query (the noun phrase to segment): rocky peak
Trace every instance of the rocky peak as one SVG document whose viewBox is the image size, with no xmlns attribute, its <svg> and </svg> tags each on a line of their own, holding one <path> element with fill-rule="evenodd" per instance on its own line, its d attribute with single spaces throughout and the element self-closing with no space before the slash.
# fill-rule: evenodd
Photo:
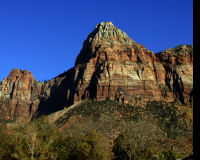
<svg viewBox="0 0 200 160">
<path fill-rule="evenodd" d="M 0 95 L 7 98 L 20 100 L 23 99 L 25 100 L 30 99 L 31 94 L 32 90 L 34 84 L 37 84 L 37 82 L 31 73 L 32 72 L 26 71 L 28 70 L 13 69 L 10 73 L 8 77 L 8 78 L 3 79 L 3 80 L 0 85 Z"/>
<path fill-rule="evenodd" d="M 166 64 L 170 63 L 174 65 L 175 63 L 175 65 L 179 64 L 179 65 L 183 63 L 187 63 L 192 64 L 193 62 L 193 46 L 191 45 L 179 45 L 177 46 L 158 53 L 156 55 L 161 62 Z"/>
<path fill-rule="evenodd" d="M 87 40 L 91 43 L 96 44 L 109 43 L 113 43 L 111 42 L 116 41 L 123 42 L 127 40 L 130 41 L 130 40 L 132 41 L 125 32 L 121 30 L 115 26 L 114 26 L 112 22 L 103 22 L 99 24 L 98 24 L 93 32 L 90 34 L 89 35 Z"/>
<path fill-rule="evenodd" d="M 161 53 L 163 55 L 167 53 L 170 53 L 170 55 L 181 55 L 179 56 L 183 55 L 183 56 L 187 54 L 191 54 L 191 53 L 193 50 L 193 46 L 191 45 L 179 45 L 173 48 L 168 49 L 162 52 L 158 52 Z"/>
<path fill-rule="evenodd" d="M 137 43 L 130 38 L 128 36 L 126 33 L 115 26 L 114 26 L 112 22 L 102 22 L 99 24 L 97 24 L 95 29 L 90 33 L 85 41 L 84 41 L 82 50 L 80 52 L 76 60 L 75 65 L 86 63 L 87 61 L 93 57 L 95 57 L 97 52 L 102 51 L 109 50 L 114 53 L 121 53 L 135 49 L 141 48 L 145 49 L 144 46 L 141 45 Z"/>
<path fill-rule="evenodd" d="M 27 71 L 28 70 L 13 69 L 10 73 L 8 77 L 3 79 L 3 80 L 0 84 L 0 115 L 1 119 L 8 120 L 15 120 L 21 117 L 26 117 L 28 121 L 29 120 L 31 119 L 37 108 L 39 103 L 39 96 L 41 92 L 41 89 L 42 85 L 40 82 L 36 81 L 31 72 Z"/>
<path fill-rule="evenodd" d="M 20 79 L 22 77 L 26 76 L 32 79 L 32 80 L 36 80 L 35 79 L 31 73 L 32 72 L 30 72 L 26 70 L 21 70 L 16 68 L 16 69 L 11 70 L 10 75 L 9 73 L 8 79 Z"/>
<path fill-rule="evenodd" d="M 180 45 L 173 48 L 168 49 L 162 52 L 157 53 L 156 56 L 159 61 L 163 66 L 165 69 L 165 85 L 175 96 L 182 104 L 186 103 L 192 99 L 193 77 L 193 46 L 191 45 Z"/>
</svg>

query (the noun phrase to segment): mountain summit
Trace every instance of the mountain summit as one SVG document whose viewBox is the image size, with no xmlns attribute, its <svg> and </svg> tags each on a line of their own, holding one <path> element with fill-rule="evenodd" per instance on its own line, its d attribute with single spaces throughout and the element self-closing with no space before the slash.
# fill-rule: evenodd
<svg viewBox="0 0 200 160">
<path fill-rule="evenodd" d="M 98 50 L 102 50 L 108 48 L 109 48 L 115 51 L 116 53 L 118 48 L 122 48 L 127 49 L 127 47 L 132 48 L 137 48 L 139 44 L 138 44 L 130 38 L 128 36 L 125 32 L 121 30 L 112 24 L 112 22 L 103 22 L 99 24 L 98 24 L 94 30 L 90 33 L 85 41 L 84 41 L 82 50 L 81 51 L 76 60 L 76 61 L 75 65 L 79 65 L 78 64 L 87 62 L 91 57 L 95 56 L 95 54 L 97 51 Z"/>
<path fill-rule="evenodd" d="M 125 32 L 121 30 L 115 26 L 114 26 L 112 22 L 103 22 L 99 24 L 98 24 L 95 29 L 90 35 L 89 33 L 87 40 L 91 43 L 99 44 L 106 43 L 112 43 L 114 41 L 123 42 L 127 40 L 127 39 L 130 40 L 130 39 Z"/>
<path fill-rule="evenodd" d="M 155 54 L 147 49 L 142 45 L 134 41 L 123 31 L 119 29 L 110 22 L 102 22 L 90 33 L 84 42 L 83 47 L 77 57 L 74 67 L 62 74 L 45 83 L 36 81 L 28 71 L 15 70 L 10 73 L 9 77 L 4 79 L 0 84 L 0 119 L 9 120 L 15 120 L 21 117 L 25 117 L 29 120 L 35 116 L 42 114 L 48 114 L 86 99 L 101 100 L 109 99 L 125 103 L 129 103 L 144 104 L 149 101 L 163 101 L 170 102 L 177 101 L 182 104 L 186 104 L 192 101 L 193 79 L 193 46 L 189 45 L 183 45 Z"/>
</svg>

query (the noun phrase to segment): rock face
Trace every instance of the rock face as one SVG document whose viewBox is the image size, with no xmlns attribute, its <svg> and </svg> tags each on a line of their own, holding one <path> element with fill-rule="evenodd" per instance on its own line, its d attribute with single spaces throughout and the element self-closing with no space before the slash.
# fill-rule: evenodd
<svg viewBox="0 0 200 160">
<path fill-rule="evenodd" d="M 155 54 L 158 60 L 163 66 L 165 70 L 165 87 L 167 90 L 165 98 L 169 96 L 174 98 L 172 99 L 177 99 L 183 104 L 187 103 L 187 102 L 192 100 L 193 96 L 193 47 L 190 45 L 181 45 L 171 49 L 167 49 L 166 51 Z"/>
<path fill-rule="evenodd" d="M 15 120 L 15 118 L 24 117 L 28 120 L 30 120 L 36 111 L 38 107 L 39 102 L 40 102 L 38 98 L 39 97 L 42 84 L 36 81 L 30 72 L 25 70 L 24 71 L 17 69 L 13 69 L 10 73 L 8 77 L 8 78 L 3 79 L 3 80 L 0 84 L 0 118 L 6 120 Z"/>
<path fill-rule="evenodd" d="M 20 116 L 31 118 L 36 114 L 51 113 L 82 100 L 88 98 L 97 100 L 110 99 L 120 101 L 126 103 L 145 103 L 153 100 L 180 101 L 183 105 L 191 101 L 193 85 L 193 47 L 190 45 L 181 45 L 171 49 L 155 54 L 151 51 L 147 50 L 143 45 L 137 43 L 128 37 L 127 34 L 116 27 L 110 22 L 103 22 L 98 24 L 92 33 L 88 35 L 87 39 L 83 42 L 83 47 L 76 60 L 75 66 L 66 72 L 45 83 L 37 82 L 33 77 L 30 72 L 16 69 L 11 72 L 8 78 L 3 80 L 0 85 L 0 112 L 3 117 L 10 120 Z"/>
<path fill-rule="evenodd" d="M 156 59 L 153 53 L 145 48 L 145 47 L 135 42 L 128 37 L 126 33 L 120 30 L 116 27 L 110 22 L 106 23 L 103 22 L 97 26 L 95 30 L 89 35 L 87 39 L 84 43 L 83 48 L 77 58 L 75 65 L 76 71 L 76 75 L 78 75 L 79 71 L 84 71 L 81 79 L 79 80 L 76 93 L 75 101 L 78 101 L 87 97 L 92 98 L 97 100 L 106 99 L 116 99 L 124 101 L 134 100 L 136 101 L 142 99 L 147 102 L 150 98 L 151 99 L 159 100 L 161 96 L 161 92 L 157 86 L 156 76 L 154 70 L 154 60 Z"/>
<path fill-rule="evenodd" d="M 104 22 L 97 25 L 95 30 L 90 34 L 85 42 L 84 41 L 83 47 L 76 60 L 74 71 L 74 78 L 75 82 L 73 90 L 73 95 L 74 99 L 72 101 L 76 102 L 86 98 L 90 98 L 98 100 L 107 99 L 113 99 L 125 102 L 146 102 L 150 100 L 158 100 L 171 101 L 178 100 L 183 104 L 189 101 L 193 85 L 193 47 L 189 45 L 182 45 L 173 49 L 169 49 L 163 52 L 154 55 L 153 52 L 148 50 L 142 45 L 137 43 L 128 37 L 127 34 L 116 27 L 110 22 Z"/>
</svg>

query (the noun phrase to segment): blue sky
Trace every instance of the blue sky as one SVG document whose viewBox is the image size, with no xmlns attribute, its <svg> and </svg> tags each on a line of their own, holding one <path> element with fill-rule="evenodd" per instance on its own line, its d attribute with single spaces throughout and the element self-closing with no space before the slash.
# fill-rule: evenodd
<svg viewBox="0 0 200 160">
<path fill-rule="evenodd" d="M 33 75 L 36 79 L 41 81 L 51 79 L 63 72 L 74 66 L 75 60 L 82 47 L 83 42 L 87 36 L 95 27 L 99 23 L 103 21 L 112 21 L 114 25 L 126 32 L 133 40 L 144 45 L 147 49 L 151 50 L 155 53 L 180 44 L 193 44 L 193 0 L 103 0 L 99 1 L 95 0 L 0 0 L 0 81 L 4 78 L 8 76 L 10 71 L 15 68 L 25 69 L 31 71 Z"/>
</svg>

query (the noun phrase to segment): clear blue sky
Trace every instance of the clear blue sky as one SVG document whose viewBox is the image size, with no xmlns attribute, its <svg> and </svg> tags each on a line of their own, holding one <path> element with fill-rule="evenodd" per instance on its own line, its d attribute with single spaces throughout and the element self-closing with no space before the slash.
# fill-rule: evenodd
<svg viewBox="0 0 200 160">
<path fill-rule="evenodd" d="M 99 23 L 103 21 L 112 21 L 114 25 L 123 30 L 135 41 L 144 45 L 147 49 L 151 50 L 155 53 L 180 44 L 193 44 L 193 0 L 97 0 L 11 0 L 0 0 L 0 81 L 5 77 L 7 77 L 10 71 L 15 68 L 25 69 L 31 71 L 33 75 L 36 79 L 41 81 L 50 79 L 74 66 L 75 60 L 82 47 L 83 42 L 87 36 L 95 27 Z"/>
</svg>

